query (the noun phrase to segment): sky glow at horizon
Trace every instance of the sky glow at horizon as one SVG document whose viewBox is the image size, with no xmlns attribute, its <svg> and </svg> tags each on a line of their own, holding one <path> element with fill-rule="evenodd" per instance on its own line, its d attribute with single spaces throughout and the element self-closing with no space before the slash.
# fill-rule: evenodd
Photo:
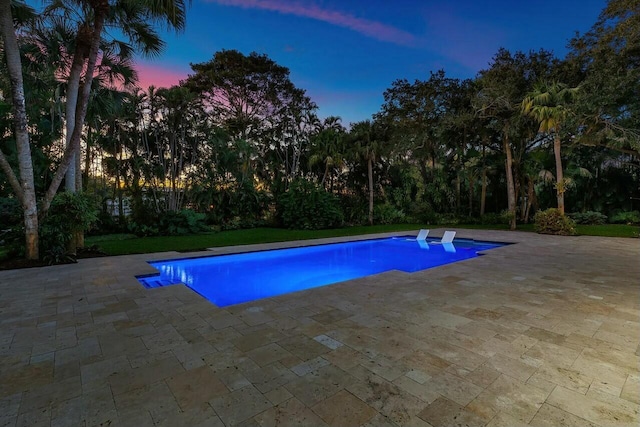
<svg viewBox="0 0 640 427">
<path fill-rule="evenodd" d="M 195 0 L 188 12 L 186 30 L 181 34 L 162 32 L 167 47 L 162 55 L 155 59 L 137 59 L 141 87 L 145 89 L 151 84 L 161 88 L 175 84 L 192 72 L 189 64 L 209 61 L 218 50 L 235 49 L 247 54 L 253 51 L 267 55 L 279 64 L 290 69 L 293 83 L 305 91 L 319 107 L 319 117 L 341 115 L 344 125 L 369 118 L 381 108 L 384 90 L 396 79 L 428 79 L 429 72 L 444 69 L 448 76 L 460 78 L 474 78 L 480 69 L 486 68 L 499 48 L 504 47 L 511 51 L 550 50 L 562 58 L 567 53 L 566 45 L 576 31 L 583 33 L 591 27 L 606 4 L 606 0 L 585 0 L 579 3 L 565 0 L 528 2 L 498 0 L 482 2 L 467 0 L 453 2 L 409 0 L 391 2 L 384 0 L 352 0 L 347 2 L 334 0 Z"/>
</svg>

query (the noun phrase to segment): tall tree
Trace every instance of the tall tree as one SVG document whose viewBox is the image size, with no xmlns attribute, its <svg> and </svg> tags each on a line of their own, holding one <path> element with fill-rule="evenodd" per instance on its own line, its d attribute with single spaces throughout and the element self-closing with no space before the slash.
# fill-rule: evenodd
<svg viewBox="0 0 640 427">
<path fill-rule="evenodd" d="M 535 140 L 531 137 L 530 124 L 524 120 L 520 112 L 522 100 L 531 89 L 536 81 L 550 78 L 558 63 L 551 53 L 543 50 L 526 54 L 519 52 L 513 54 L 505 49 L 500 49 L 494 57 L 490 68 L 479 73 L 479 90 L 474 103 L 478 116 L 489 121 L 489 126 L 496 130 L 499 136 L 498 144 L 504 156 L 507 187 L 507 199 L 510 218 L 510 229 L 516 229 L 516 217 L 518 194 L 518 182 L 515 168 L 518 158 L 524 154 L 529 148 L 535 145 Z"/>
<path fill-rule="evenodd" d="M 84 78 L 77 91 L 78 97 L 74 111 L 75 117 L 69 143 L 38 209 L 35 202 L 35 195 L 31 196 L 34 187 L 32 158 L 30 152 L 26 149 L 29 145 L 23 134 L 26 124 L 26 110 L 19 105 L 24 102 L 24 86 L 21 75 L 22 71 L 19 58 L 20 52 L 13 24 L 13 17 L 10 0 L 2 0 L 2 36 L 4 43 L 5 58 L 11 70 L 12 93 L 14 93 L 14 113 L 22 123 L 16 127 L 16 136 L 20 141 L 19 169 L 22 182 L 17 186 L 18 181 L 5 156 L 1 155 L 0 163 L 4 171 L 9 177 L 17 197 L 22 200 L 25 220 L 26 254 L 27 259 L 36 259 L 38 255 L 37 221 L 32 218 L 45 215 L 68 169 L 80 151 L 80 143 L 94 76 L 100 52 L 100 44 L 106 27 L 117 29 L 130 38 L 133 48 L 140 48 L 144 50 L 146 36 L 156 40 L 155 46 L 163 46 L 152 26 L 161 22 L 172 28 L 180 29 L 184 27 L 186 11 L 184 1 L 180 0 L 77 0 L 59 1 L 53 2 L 47 10 L 62 10 L 64 14 L 85 16 L 77 30 L 73 64 L 82 62 L 82 68 L 78 65 L 74 68 L 83 72 Z"/>
<path fill-rule="evenodd" d="M 570 41 L 571 50 L 567 58 L 569 65 L 578 69 L 583 78 L 580 84 L 583 89 L 579 95 L 576 104 L 576 111 L 582 130 L 578 137 L 580 142 L 590 145 L 605 146 L 633 156 L 637 159 L 640 154 L 640 0 L 608 0 L 597 21 L 587 33 L 577 36 Z"/>
<path fill-rule="evenodd" d="M 308 145 L 310 132 L 313 127 L 315 106 L 303 90 L 296 87 L 289 78 L 289 69 L 278 64 L 267 56 L 253 52 L 247 55 L 235 50 L 223 50 L 215 53 L 212 59 L 206 63 L 191 64 L 194 73 L 187 78 L 186 84 L 191 90 L 200 95 L 213 123 L 221 126 L 233 141 L 240 141 L 253 145 L 261 168 L 256 170 L 261 180 L 270 183 L 273 191 L 278 192 L 285 188 L 288 182 L 298 173 L 303 147 Z"/>
<path fill-rule="evenodd" d="M 27 123 L 27 117 L 20 51 L 14 28 L 13 16 L 10 0 L 0 0 L 0 32 L 4 45 L 4 55 L 10 77 L 11 95 L 13 107 L 14 128 L 18 158 L 19 180 L 15 174 L 2 150 L 0 148 L 0 166 L 6 175 L 17 198 L 22 206 L 25 229 L 26 259 L 37 259 L 39 255 L 38 246 L 38 213 L 36 199 L 33 168 Z"/>
<path fill-rule="evenodd" d="M 333 182 L 333 173 L 335 169 L 341 168 L 344 164 L 345 151 L 344 142 L 346 130 L 340 123 L 340 117 L 330 116 L 325 119 L 318 130 L 312 138 L 312 146 L 310 151 L 309 162 L 310 167 L 320 163 L 323 167 L 321 183 L 327 190 L 327 177 L 332 184 Z"/>
<path fill-rule="evenodd" d="M 255 142 L 268 140 L 282 122 L 283 116 L 292 103 L 299 101 L 299 97 L 304 95 L 304 91 L 296 88 L 289 78 L 289 69 L 279 65 L 265 55 L 252 52 L 248 56 L 236 50 L 223 50 L 216 53 L 210 61 L 191 65 L 194 72 L 186 81 L 187 86 L 203 97 L 213 120 L 224 127 L 233 138 Z"/>
<path fill-rule="evenodd" d="M 154 24 L 165 23 L 169 28 L 182 29 L 185 23 L 185 5 L 183 0 L 143 0 L 139 1 L 123 0 L 68 0 L 52 2 L 45 10 L 44 15 L 51 17 L 55 20 L 73 20 L 77 29 L 73 41 L 69 47 L 69 63 L 67 81 L 65 110 L 66 122 L 66 141 L 73 151 L 62 163 L 66 168 L 65 188 L 74 192 L 80 179 L 80 172 L 75 170 L 79 166 L 80 142 L 95 70 L 99 65 L 99 53 L 108 53 L 101 43 L 112 48 L 117 47 L 119 56 L 129 58 L 134 50 L 151 55 L 157 55 L 162 49 L 164 44 L 153 27 Z M 116 29 L 127 38 L 127 42 L 113 40 L 102 40 L 106 29 Z M 55 174 L 54 180 L 62 181 L 62 174 Z M 48 206 L 45 199 L 44 207 Z"/>
<path fill-rule="evenodd" d="M 352 155 L 357 159 L 363 160 L 367 166 L 368 196 L 368 223 L 373 226 L 374 197 L 375 191 L 374 186 L 373 165 L 382 153 L 384 148 L 384 136 L 381 127 L 377 124 L 369 120 L 365 120 L 352 124 L 350 135 L 352 143 Z"/>
<path fill-rule="evenodd" d="M 537 84 L 533 91 L 526 96 L 522 102 L 522 112 L 526 115 L 532 116 L 539 124 L 539 132 L 545 133 L 549 133 L 553 135 L 553 147 L 556 169 L 556 181 L 557 207 L 561 214 L 564 215 L 565 209 L 565 199 L 564 195 L 567 188 L 567 184 L 564 178 L 561 151 L 561 145 L 562 141 L 561 136 L 562 127 L 570 115 L 571 110 L 571 106 L 578 90 L 577 88 L 569 88 L 564 84 L 557 82 L 541 83 Z"/>
</svg>

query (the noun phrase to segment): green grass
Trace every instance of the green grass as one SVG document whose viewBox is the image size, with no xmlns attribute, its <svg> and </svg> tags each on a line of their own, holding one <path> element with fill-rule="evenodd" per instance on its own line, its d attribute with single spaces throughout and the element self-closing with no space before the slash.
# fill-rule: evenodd
<svg viewBox="0 0 640 427">
<path fill-rule="evenodd" d="M 324 230 L 291 230 L 271 228 L 261 228 L 241 230 L 225 231 L 185 236 L 169 236 L 136 238 L 129 235 L 118 235 L 113 239 L 109 239 L 110 236 L 101 236 L 87 237 L 85 244 L 90 245 L 97 244 L 103 251 L 110 255 L 116 255 L 173 251 L 194 251 L 212 247 L 228 246 L 276 242 L 357 235 L 401 231 L 415 230 L 422 227 L 416 224 L 398 224 L 394 225 L 362 226 Z"/>
<path fill-rule="evenodd" d="M 608 237 L 638 237 L 640 232 L 640 226 L 635 226 L 623 224 L 607 224 L 605 225 L 577 225 L 576 230 L 579 235 L 599 236 Z"/>
<path fill-rule="evenodd" d="M 334 237 L 401 231 L 416 230 L 425 226 L 418 224 L 398 224 L 394 225 L 363 226 L 324 230 L 291 230 L 271 228 L 262 228 L 205 233 L 186 236 L 170 236 L 138 238 L 129 234 L 123 234 L 87 237 L 86 242 L 87 246 L 97 244 L 103 251 L 110 255 L 116 255 L 173 251 L 196 251 L 211 247 L 229 246 Z M 581 235 L 616 237 L 638 237 L 639 227 L 626 225 L 611 224 L 598 226 L 577 226 L 577 232 Z M 436 226 L 440 228 L 457 228 L 497 230 L 507 230 L 508 226 L 496 225 L 453 225 L 449 226 Z M 518 231 L 524 231 L 533 232 L 533 224 L 518 225 Z"/>
<path fill-rule="evenodd" d="M 619 224 L 607 224 L 603 225 L 576 225 L 576 231 L 578 235 L 609 237 L 624 237 L 629 238 L 638 237 L 640 232 L 640 227 L 631 225 Z M 475 224 L 469 225 L 462 224 L 449 227 L 453 227 L 471 229 L 500 230 L 507 230 L 510 228 L 506 225 L 481 225 Z M 517 231 L 535 232 L 533 224 L 517 224 Z"/>
</svg>

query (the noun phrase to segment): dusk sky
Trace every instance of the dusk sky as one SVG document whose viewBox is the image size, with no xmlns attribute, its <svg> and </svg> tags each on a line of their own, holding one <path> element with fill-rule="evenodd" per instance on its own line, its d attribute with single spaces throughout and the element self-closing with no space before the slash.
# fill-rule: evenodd
<svg viewBox="0 0 640 427">
<path fill-rule="evenodd" d="M 246 54 L 252 51 L 265 54 L 291 71 L 291 80 L 317 103 L 320 117 L 340 115 L 344 124 L 369 118 L 378 111 L 383 101 L 382 93 L 397 79 L 427 79 L 430 71 L 444 69 L 450 77 L 471 78 L 488 65 L 498 48 L 504 47 L 512 51 L 544 48 L 552 51 L 559 57 L 565 57 L 568 41 L 578 31 L 582 33 L 591 27 L 606 4 L 606 0 L 497 0 L 493 1 L 377 0 L 194 0 L 188 12 L 186 31 L 180 34 L 164 34 L 168 46 L 160 58 L 139 60 L 140 84 L 145 89 L 150 84 L 165 86 L 176 84 L 192 71 L 188 64 L 209 61 L 217 50 L 236 49 Z"/>
</svg>

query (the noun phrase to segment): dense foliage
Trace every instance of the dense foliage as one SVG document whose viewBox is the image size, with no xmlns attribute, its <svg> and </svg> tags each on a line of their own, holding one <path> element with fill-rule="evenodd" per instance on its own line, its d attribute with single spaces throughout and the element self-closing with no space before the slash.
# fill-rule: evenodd
<svg viewBox="0 0 640 427">
<path fill-rule="evenodd" d="M 126 4 L 108 2 L 110 10 L 98 10 L 95 2 L 82 2 L 77 14 L 71 13 L 72 2 L 45 2 L 45 12 L 37 14 L 22 2 L 12 2 L 16 20 L 1 25 L 4 44 L 0 48 L 0 94 L 13 94 L 16 60 L 21 60 L 25 104 L 7 96 L 0 97 L 0 210 L 1 230 L 23 227 L 27 257 L 37 255 L 30 246 L 50 247 L 49 206 L 66 170 L 77 171 L 64 178 L 64 188 L 71 193 L 82 190 L 99 201 L 99 232 L 130 231 L 143 235 L 194 233 L 205 229 L 231 229 L 270 225 L 309 229 L 348 225 L 402 222 L 503 224 L 529 223 L 536 212 L 558 207 L 583 224 L 640 222 L 637 212 L 640 196 L 640 75 L 638 0 L 610 0 L 591 30 L 572 39 L 567 57 L 560 59 L 544 49 L 527 52 L 498 50 L 489 65 L 470 80 L 456 79 L 439 69 L 416 81 L 399 78 L 383 93 L 384 103 L 372 119 L 344 126 L 339 117 L 319 118 L 312 100 L 291 81 L 289 70 L 264 54 L 225 50 L 214 53 L 210 61 L 192 65 L 193 73 L 181 84 L 168 88 L 137 89 L 132 52 L 159 53 L 162 43 L 152 25 L 164 20 L 175 29 L 184 26 L 185 2 L 168 1 L 159 9 L 140 8 L 128 14 L 118 9 Z M 101 26 L 131 29 L 129 44 L 114 40 Z M 77 56 L 74 47 L 90 42 L 96 50 Z M 90 59 L 96 62 L 92 79 L 85 75 Z M 31 166 L 33 178 L 16 179 Z M 25 123 L 15 121 L 24 106 Z M 85 41 L 78 27 L 92 33 Z M 84 117 L 73 117 L 86 106 Z"/>
<path fill-rule="evenodd" d="M 74 233 L 88 231 L 98 220 L 98 212 L 93 198 L 83 193 L 61 192 L 53 200 L 47 216 L 41 223 L 40 234 L 40 243 L 43 254 L 43 258 L 51 263 L 56 263 L 73 260 L 72 254 L 75 254 L 76 247 L 69 248 Z"/>
<path fill-rule="evenodd" d="M 587 212 L 579 212 L 573 213 L 569 215 L 572 220 L 577 224 L 586 225 L 602 225 L 607 223 L 607 216 L 599 212 L 589 211 Z"/>
<path fill-rule="evenodd" d="M 575 222 L 568 216 L 561 213 L 559 209 L 555 208 L 551 208 L 546 210 L 537 212 L 534 217 L 534 227 L 537 232 L 543 234 L 566 235 L 572 235 L 576 234 L 575 227 Z"/>
<path fill-rule="evenodd" d="M 205 222 L 205 214 L 186 209 L 177 212 L 170 211 L 161 213 L 156 215 L 151 219 L 142 223 L 133 222 L 129 223 L 129 231 L 138 236 L 170 236 L 194 234 L 206 231 L 211 231 Z"/>
<path fill-rule="evenodd" d="M 280 195 L 277 205 L 277 216 L 282 226 L 287 228 L 308 230 L 311 229 L 321 229 L 338 227 L 342 225 L 344 217 L 339 203 L 337 197 L 329 193 L 315 183 L 304 179 L 298 179 L 292 182 L 288 191 Z"/>
</svg>

